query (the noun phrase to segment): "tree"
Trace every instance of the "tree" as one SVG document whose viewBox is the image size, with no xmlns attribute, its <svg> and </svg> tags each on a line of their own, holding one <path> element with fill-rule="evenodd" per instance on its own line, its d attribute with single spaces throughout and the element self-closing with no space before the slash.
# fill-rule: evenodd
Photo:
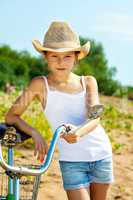
<svg viewBox="0 0 133 200">
<path fill-rule="evenodd" d="M 91 44 L 90 54 L 80 61 L 76 69 L 75 68 L 75 73 L 79 74 L 79 75 L 83 74 L 84 75 L 94 75 L 97 80 L 100 92 L 107 95 L 111 95 L 120 87 L 120 83 L 117 81 L 112 79 L 114 78 L 117 71 L 115 67 L 112 67 L 112 68 L 108 66 L 108 62 L 105 56 L 104 50 L 102 45 L 101 43 L 97 43 L 93 40 L 90 40 Z M 86 38 L 80 37 L 81 46 L 82 45 L 84 44 L 90 39 Z"/>
</svg>

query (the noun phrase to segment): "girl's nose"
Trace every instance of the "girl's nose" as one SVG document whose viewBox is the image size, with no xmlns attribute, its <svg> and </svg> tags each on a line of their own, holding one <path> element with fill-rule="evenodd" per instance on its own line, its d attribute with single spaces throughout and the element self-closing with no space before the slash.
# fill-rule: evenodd
<svg viewBox="0 0 133 200">
<path fill-rule="evenodd" d="M 59 64 L 63 63 L 64 59 L 62 58 L 58 58 L 58 62 Z"/>
</svg>

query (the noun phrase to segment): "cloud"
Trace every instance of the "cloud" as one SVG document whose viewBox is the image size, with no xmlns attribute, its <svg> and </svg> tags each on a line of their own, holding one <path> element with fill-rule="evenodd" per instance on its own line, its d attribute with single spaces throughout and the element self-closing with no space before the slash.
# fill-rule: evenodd
<svg viewBox="0 0 133 200">
<path fill-rule="evenodd" d="M 116 39 L 128 41 L 132 41 L 133 43 L 133 17 L 132 15 L 109 13 L 103 13 L 96 17 L 96 25 L 92 27 L 92 30 L 97 32 L 106 34 L 107 35 L 112 39 Z"/>
</svg>

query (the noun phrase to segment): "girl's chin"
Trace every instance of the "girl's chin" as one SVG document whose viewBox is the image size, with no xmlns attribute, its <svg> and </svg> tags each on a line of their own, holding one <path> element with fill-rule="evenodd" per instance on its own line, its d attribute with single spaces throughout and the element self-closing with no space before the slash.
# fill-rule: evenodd
<svg viewBox="0 0 133 200">
<path fill-rule="evenodd" d="M 69 72 L 68 69 L 56 69 L 57 74 L 58 73 Z"/>
</svg>

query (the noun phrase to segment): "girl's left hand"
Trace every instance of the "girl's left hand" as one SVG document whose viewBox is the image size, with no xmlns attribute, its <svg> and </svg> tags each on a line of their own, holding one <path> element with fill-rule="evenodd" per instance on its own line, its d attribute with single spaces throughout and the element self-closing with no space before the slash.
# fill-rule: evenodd
<svg viewBox="0 0 133 200">
<path fill-rule="evenodd" d="M 79 138 L 80 138 L 79 135 L 77 135 L 76 131 L 77 127 L 75 125 L 71 124 L 64 124 L 66 130 L 67 128 L 70 129 L 67 134 L 67 131 L 66 133 L 64 129 L 64 132 L 61 133 L 60 138 L 66 139 L 65 140 L 69 143 L 74 143 L 78 142 Z"/>
</svg>

